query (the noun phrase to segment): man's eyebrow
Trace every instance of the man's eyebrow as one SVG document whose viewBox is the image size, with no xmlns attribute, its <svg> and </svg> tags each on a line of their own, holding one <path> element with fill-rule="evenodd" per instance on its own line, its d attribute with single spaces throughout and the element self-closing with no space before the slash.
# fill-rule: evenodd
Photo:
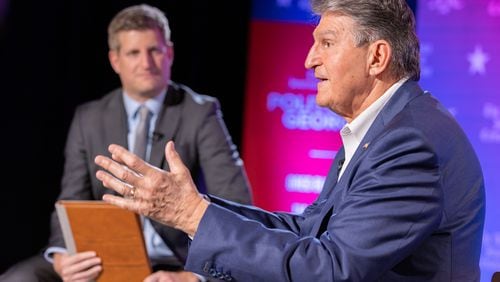
<svg viewBox="0 0 500 282">
<path fill-rule="evenodd" d="M 130 49 L 126 51 L 125 50 L 125 54 L 137 53 L 140 51 L 138 49 L 134 48 L 135 49 Z"/>
<path fill-rule="evenodd" d="M 325 30 L 317 33 L 318 36 L 325 36 L 330 35 L 335 37 L 337 36 L 337 32 L 334 30 L 328 29 L 330 30 Z"/>
</svg>

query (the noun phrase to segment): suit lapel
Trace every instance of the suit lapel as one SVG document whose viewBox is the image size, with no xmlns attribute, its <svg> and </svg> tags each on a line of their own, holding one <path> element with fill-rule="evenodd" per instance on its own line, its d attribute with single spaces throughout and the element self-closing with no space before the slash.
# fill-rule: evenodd
<svg viewBox="0 0 500 282">
<path fill-rule="evenodd" d="M 378 115 L 364 137 L 360 143 L 342 176 L 338 181 L 343 183 L 347 180 L 352 172 L 352 168 L 356 166 L 356 163 L 360 161 L 372 142 L 384 129 L 389 122 L 400 112 L 401 112 L 408 102 L 417 96 L 422 94 L 423 92 L 416 82 L 411 80 L 406 82 L 397 90 Z"/>
<path fill-rule="evenodd" d="M 337 153 L 335 157 L 335 159 L 330 169 L 324 184 L 319 198 L 322 199 L 326 199 L 333 189 L 333 188 L 337 183 L 338 178 L 338 174 L 340 170 L 341 165 L 339 164 L 345 160 L 345 154 L 344 147 L 342 146 Z"/>
<path fill-rule="evenodd" d="M 104 141 L 105 151 L 108 152 L 106 147 L 112 144 L 117 144 L 128 148 L 128 143 L 127 138 L 128 128 L 126 112 L 124 107 L 121 89 L 115 91 L 107 106 L 107 110 L 103 114 Z"/>
<path fill-rule="evenodd" d="M 180 104 L 183 98 L 183 92 L 177 85 L 171 82 L 168 89 L 167 94 L 164 101 L 164 105 L 157 120 L 155 127 L 149 163 L 157 167 L 162 167 L 162 163 L 164 159 L 164 152 L 166 143 L 170 140 L 174 140 L 175 135 L 181 121 L 181 106 Z"/>
<path fill-rule="evenodd" d="M 342 147 L 328 175 L 323 189 L 328 191 L 323 196 L 328 198 L 321 213 L 322 220 L 318 220 L 311 231 L 311 235 L 317 236 L 325 230 L 321 227 L 327 223 L 334 207 L 335 202 L 340 195 L 340 190 L 335 188 L 347 187 L 348 181 L 351 177 L 353 167 L 355 167 L 357 162 L 362 161 L 365 152 L 369 148 L 370 144 L 383 130 L 388 123 L 405 107 L 408 102 L 417 96 L 424 93 L 416 82 L 409 80 L 402 85 L 390 99 L 376 118 L 357 149 L 342 175 L 337 182 L 338 173 L 337 169 L 340 158 L 339 154 L 342 153 L 342 159 L 344 151 Z"/>
<path fill-rule="evenodd" d="M 127 139 L 128 129 L 127 117 L 123 101 L 121 89 L 116 89 L 113 93 L 111 98 L 105 108 L 102 114 L 103 117 L 101 127 L 102 125 L 102 130 L 101 130 L 103 138 L 102 143 L 103 148 L 102 149 L 103 154 L 109 156 L 110 154 L 107 148 L 111 144 L 118 144 L 128 149 L 128 143 Z M 103 188 L 101 192 L 110 194 L 119 195 L 116 191 Z M 103 196 L 100 192 L 99 194 L 101 194 L 99 198 Z"/>
</svg>

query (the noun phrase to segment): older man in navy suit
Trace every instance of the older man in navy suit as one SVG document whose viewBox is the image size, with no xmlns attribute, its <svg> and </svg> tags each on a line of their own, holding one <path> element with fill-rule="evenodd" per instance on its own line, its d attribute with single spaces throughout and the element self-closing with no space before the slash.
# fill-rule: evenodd
<svg viewBox="0 0 500 282">
<path fill-rule="evenodd" d="M 100 156 L 96 158 L 96 163 L 108 171 L 98 171 L 97 176 L 105 185 L 128 197 L 104 196 L 105 201 L 155 218 L 161 222 L 184 231 L 192 238 L 186 268 L 192 271 L 225 280 L 250 281 L 479 281 L 479 261 L 484 220 L 484 188 L 482 172 L 474 150 L 457 122 L 437 100 L 419 87 L 419 43 L 415 33 L 414 16 L 404 0 L 312 0 L 312 8 L 321 18 L 313 33 L 314 42 L 306 59 L 305 66 L 313 70 L 318 80 L 317 103 L 344 117 L 347 123 L 341 131 L 343 146 L 336 157 L 319 198 L 301 214 L 270 213 L 256 208 L 236 204 L 199 193 L 174 148 L 173 142 L 167 143 L 166 154 L 171 170 L 161 171 L 139 160 L 120 146 L 111 145 L 112 159 Z M 158 201 L 160 195 L 173 201 Z"/>
</svg>

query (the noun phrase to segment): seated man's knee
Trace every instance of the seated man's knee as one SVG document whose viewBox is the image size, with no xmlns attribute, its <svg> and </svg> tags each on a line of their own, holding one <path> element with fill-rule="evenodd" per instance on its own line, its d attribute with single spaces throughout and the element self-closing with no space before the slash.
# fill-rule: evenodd
<svg viewBox="0 0 500 282">
<path fill-rule="evenodd" d="M 42 255 L 37 255 L 24 260 L 17 263 L 10 267 L 7 271 L 0 275 L 0 282 L 57 282 L 62 281 L 57 274 L 53 269 L 52 264 L 48 262 L 44 259 Z"/>
</svg>

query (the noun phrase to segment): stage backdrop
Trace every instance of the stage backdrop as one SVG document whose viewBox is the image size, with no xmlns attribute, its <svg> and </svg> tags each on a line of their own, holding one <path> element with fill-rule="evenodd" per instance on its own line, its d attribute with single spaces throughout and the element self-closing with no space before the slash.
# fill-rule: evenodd
<svg viewBox="0 0 500 282">
<path fill-rule="evenodd" d="M 334 156 L 342 143 L 338 133 L 344 122 L 342 118 L 315 105 L 316 81 L 312 72 L 305 70 L 303 61 L 312 42 L 312 33 L 316 20 L 312 14 L 307 0 L 253 0 L 245 107 L 243 141 L 243 156 L 253 188 L 256 205 L 271 211 L 287 211 L 299 213 L 317 197 Z M 496 204 L 500 197 L 498 172 L 500 165 L 500 49 L 500 0 L 430 0 L 421 2 L 416 9 L 418 32 L 421 42 L 422 75 L 421 82 L 423 88 L 430 91 L 442 101 L 456 117 L 470 138 L 479 156 L 485 174 L 487 195 L 487 212 L 481 262 L 482 281 L 489 281 L 493 271 L 500 271 L 500 208 Z"/>
</svg>

